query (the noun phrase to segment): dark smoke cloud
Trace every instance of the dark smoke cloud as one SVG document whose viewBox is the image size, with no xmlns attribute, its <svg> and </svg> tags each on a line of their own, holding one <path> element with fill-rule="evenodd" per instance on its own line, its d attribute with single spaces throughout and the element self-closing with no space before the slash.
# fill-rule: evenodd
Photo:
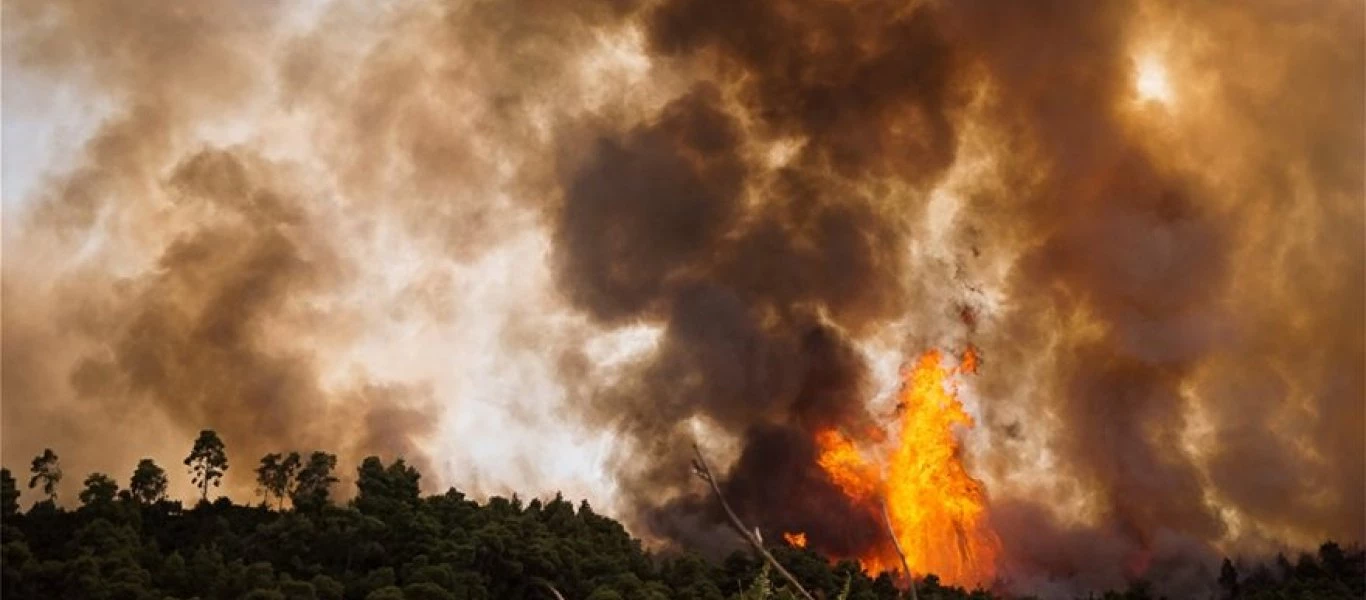
<svg viewBox="0 0 1366 600">
<path fill-rule="evenodd" d="M 1366 247 L 1363 243 L 1363 17 L 1359 2 L 1243 2 L 1234 7 L 1162 2 L 722 2 L 403 2 L 386 9 L 334 0 L 301 29 L 285 9 L 208 1 L 170 11 L 159 3 L 14 2 L 5 4 L 5 59 L 55 80 L 80 82 L 114 107 L 79 155 L 42 185 L 5 239 L 3 388 L 6 462 L 54 443 L 71 462 L 133 461 L 147 449 L 125 448 L 129 430 L 152 422 L 172 439 L 212 425 L 246 456 L 306 444 L 354 454 L 403 454 L 432 468 L 442 459 L 434 425 L 453 402 L 428 381 L 357 374 L 338 383 L 333 368 L 371 332 L 395 321 L 418 327 L 457 322 L 452 300 L 467 292 L 452 273 L 538 230 L 553 291 L 505 300 L 518 322 L 499 333 L 516 363 L 551 356 L 570 404 L 560 408 L 509 398 L 507 414 L 532 433 L 565 408 L 589 431 L 618 436 L 611 467 L 620 511 L 640 536 L 719 549 L 735 543 L 685 467 L 697 436 L 729 471 L 724 486 L 739 510 L 767 533 L 802 529 L 819 549 L 850 555 L 874 542 L 877 521 L 833 488 L 813 463 L 815 430 L 862 431 L 889 418 L 867 408 L 878 382 L 862 348 L 875 337 L 911 354 L 932 345 L 977 345 L 985 362 L 973 384 L 982 423 L 968 437 L 973 469 L 990 485 L 993 522 L 1004 544 L 1000 573 L 1016 590 L 1058 594 L 1114 585 L 1146 572 L 1178 595 L 1192 593 L 1219 552 L 1263 552 L 1335 538 L 1360 542 L 1366 529 L 1366 369 Z M 355 299 L 372 293 L 387 236 L 402 238 L 424 266 L 382 310 Z M 600 331 L 642 325 L 659 329 L 658 345 L 606 373 L 586 349 Z M 1133 87 L 1144 52 L 1161 57 L 1176 97 L 1167 105 L 1137 98 Z M 261 135 L 207 143 L 208 131 L 238 127 Z M 547 318 L 567 307 L 581 322 Z"/>
<path fill-rule="evenodd" d="M 866 368 L 850 348 L 848 336 L 885 326 L 908 310 L 915 324 L 943 331 L 947 306 L 902 305 L 908 296 L 942 302 L 962 295 L 919 288 L 953 288 L 955 280 L 909 279 L 903 253 L 914 237 L 895 211 L 916 216 L 956 158 L 959 133 L 973 126 L 994 132 L 997 185 L 978 184 L 957 223 L 962 277 L 986 276 L 992 266 L 1013 263 L 994 328 L 977 337 L 992 365 L 982 383 L 985 398 L 1017 399 L 1015 406 L 984 406 L 989 423 L 1043 443 L 1091 507 L 1087 534 L 1117 550 L 1027 565 L 1064 580 L 1110 559 L 1122 567 L 1085 585 L 1112 585 L 1161 564 L 1193 564 L 1195 572 L 1167 578 L 1174 590 L 1205 577 L 1201 569 L 1231 533 L 1219 507 L 1247 510 L 1268 524 L 1289 518 L 1311 535 L 1359 538 L 1362 527 L 1361 436 L 1361 318 L 1361 157 L 1360 130 L 1360 49 L 1346 43 L 1281 59 L 1287 72 L 1310 66 L 1314 80 L 1299 82 L 1342 104 L 1315 113 L 1350 119 L 1350 126 L 1309 135 L 1274 129 L 1285 116 L 1240 130 L 1262 148 L 1298 141 L 1305 151 L 1276 152 L 1306 169 L 1315 194 L 1341 221 L 1304 223 L 1308 231 L 1280 232 L 1287 244 L 1307 245 L 1303 259 L 1270 266 L 1320 271 L 1311 259 L 1341 262 L 1340 275 L 1315 278 L 1329 302 L 1303 333 L 1337 353 L 1306 347 L 1285 354 L 1301 364 L 1280 378 L 1332 382 L 1298 393 L 1312 405 L 1295 416 L 1316 423 L 1336 458 L 1328 460 L 1281 446 L 1272 421 L 1257 422 L 1193 453 L 1185 440 L 1202 410 L 1215 413 L 1213 428 L 1253 400 L 1222 387 L 1259 370 L 1257 357 L 1227 362 L 1253 338 L 1277 338 L 1309 306 L 1270 304 L 1272 313 L 1246 324 L 1260 298 L 1243 288 L 1266 275 L 1248 270 L 1243 245 L 1271 234 L 1238 201 L 1278 188 L 1271 175 L 1241 187 L 1155 152 L 1132 107 L 1139 20 L 1179 10 L 1152 3 L 962 3 L 907 8 L 903 3 L 664 3 L 644 16 L 653 46 L 663 57 L 686 61 L 708 82 L 635 130 L 601 139 L 594 159 L 565 179 L 565 203 L 556 220 L 561 286 L 577 305 L 607 323 L 642 319 L 666 324 L 660 350 L 631 377 L 594 397 L 594 412 L 637 440 L 624 474 L 643 507 L 658 504 L 663 486 L 684 484 L 677 462 L 697 419 L 739 439 L 738 455 L 726 487 L 762 526 L 789 527 L 794 488 L 780 483 L 810 470 L 812 431 L 864 418 Z M 783 137 L 799 139 L 801 148 L 785 167 L 767 168 L 744 148 Z M 695 523 L 693 498 L 649 511 L 651 524 L 673 538 L 690 536 L 659 513 Z M 1016 528 L 1017 512 L 998 514 L 1009 555 L 1032 556 L 1025 538 L 1047 524 Z M 1020 432 L 1010 414 L 1047 414 L 1055 425 Z M 1296 498 L 1312 498 L 1322 522 L 1294 518 Z M 1289 381 L 1263 391 L 1274 402 L 1299 402 Z M 842 351 L 823 353 L 790 342 L 821 335 Z M 1214 35 L 1237 16 L 1205 13 Z M 1311 241 L 1329 228 L 1341 228 L 1340 245 Z M 1285 178 L 1288 166 L 1267 162 L 1256 167 Z M 1027 395 L 1015 394 L 1024 373 L 1036 374 Z M 988 456 L 1002 473 L 1012 469 L 1010 456 Z M 1317 16 L 1296 15 L 1300 24 L 1332 28 Z M 815 544 L 835 549 L 837 536 L 812 535 Z M 822 485 L 802 481 L 811 497 L 823 498 Z M 1192 97 L 1188 111 L 1211 110 Z M 813 414 L 802 399 L 820 396 Z M 1236 370 L 1213 377 L 1223 362 Z M 1262 282 L 1262 293 L 1286 284 Z"/>
<path fill-rule="evenodd" d="M 566 175 L 564 202 L 554 217 L 559 285 L 571 302 L 605 324 L 639 321 L 664 323 L 663 339 L 652 358 L 590 398 L 589 419 L 618 428 L 633 441 L 623 461 L 623 491 L 662 535 L 706 546 L 717 532 L 693 527 L 700 504 L 691 496 L 654 508 L 688 481 L 676 458 L 694 440 L 694 419 L 740 439 L 740 452 L 726 486 L 761 526 L 811 530 L 821 545 L 842 553 L 867 544 L 877 535 L 873 522 L 818 474 L 812 435 L 821 428 L 863 426 L 872 420 L 862 405 L 869 394 L 868 372 L 850 336 L 874 330 L 903 312 L 904 251 L 910 241 L 902 211 L 911 211 L 954 160 L 954 52 L 942 41 L 929 11 L 897 8 L 892 3 L 838 4 L 693 2 L 661 4 L 643 16 L 652 47 L 666 57 L 697 61 L 708 78 L 638 127 L 596 139 L 591 158 Z M 802 146 L 785 166 L 774 168 L 763 161 L 760 141 L 798 137 Z M 910 188 L 892 199 L 863 185 L 870 180 Z M 827 506 L 823 512 L 790 500 L 798 495 Z"/>
<path fill-rule="evenodd" d="M 969 205 L 989 252 L 1020 253 L 1001 330 L 981 343 L 996 364 L 1042 364 L 1044 384 L 1023 400 L 1028 412 L 1042 412 L 1058 420 L 1047 446 L 1092 500 L 1101 533 L 1125 547 L 1130 561 L 1156 565 L 1175 556 L 1211 556 L 1213 543 L 1234 544 L 1296 532 L 1301 544 L 1325 537 L 1361 539 L 1363 528 L 1362 382 L 1358 366 L 1362 360 L 1362 141 L 1362 127 L 1361 32 L 1333 21 L 1335 10 L 1360 18 L 1359 9 L 1325 4 L 1323 14 L 1304 14 L 1271 5 L 1246 8 L 1247 14 L 1222 14 L 1154 5 L 1004 6 L 964 3 L 954 21 L 993 76 L 992 127 L 1009 132 L 1016 152 L 1032 158 L 1008 198 L 986 192 Z M 1192 60 L 1203 69 L 1219 69 L 1218 99 L 1201 98 L 1194 83 L 1183 109 L 1191 121 L 1232 119 L 1208 128 L 1218 145 L 1192 164 L 1180 161 L 1180 147 L 1154 152 L 1125 111 L 1134 75 L 1129 46 L 1140 32 L 1132 24 L 1145 10 L 1210 27 L 1201 33 L 1222 41 Z M 1314 120 L 1241 113 L 1246 106 L 1295 112 L 1310 97 L 1330 99 L 1336 128 L 1301 133 Z M 998 514 L 1010 556 L 1039 557 L 1040 527 L 1024 527 L 1014 536 L 1009 514 Z M 1256 73 L 1238 71 L 1232 56 L 1257 56 L 1259 73 L 1282 68 L 1311 80 L 1244 87 Z M 1263 217 L 1268 202 L 1340 218 L 1286 228 Z M 1008 368 L 986 371 L 985 396 L 1008 397 L 1020 379 Z M 1051 570 L 1100 572 L 1106 557 L 1071 558 Z M 1182 436 L 1203 426 L 1216 431 L 1211 444 L 1192 451 Z M 1262 244 L 1303 249 L 1275 260 L 1253 258 Z M 1305 171 L 1310 192 L 1297 198 L 1282 179 Z M 1272 57 L 1252 49 L 1272 38 L 1297 51 Z M 1296 26 L 1343 36 L 1289 41 Z M 1258 10 L 1268 24 L 1290 16 L 1290 22 L 1229 34 L 1257 20 Z M 1227 170 L 1227 157 L 1244 151 L 1251 149 L 1249 162 Z M 1301 285 L 1318 288 L 1323 304 L 1293 290 Z M 1342 267 L 1335 275 L 1319 274 L 1322 260 Z M 1277 423 L 1301 418 L 1311 433 Z M 1310 454 L 1292 447 L 1295 439 L 1313 441 Z M 1233 524 L 1220 516 L 1220 508 L 1239 512 Z M 1279 346 L 1298 338 L 1303 346 Z"/>
<path fill-rule="evenodd" d="M 930 181 L 953 161 L 956 140 L 950 114 L 957 99 L 951 85 L 956 72 L 953 50 L 944 41 L 932 13 L 904 3 L 885 2 L 805 4 L 797 2 L 697 3 L 666 2 L 647 17 L 652 43 L 665 56 L 703 56 L 716 61 L 717 76 L 726 79 L 750 78 L 737 89 L 740 101 L 770 134 L 801 136 L 809 141 L 808 156 L 844 175 L 885 174 L 893 168 L 912 181 Z"/>
</svg>

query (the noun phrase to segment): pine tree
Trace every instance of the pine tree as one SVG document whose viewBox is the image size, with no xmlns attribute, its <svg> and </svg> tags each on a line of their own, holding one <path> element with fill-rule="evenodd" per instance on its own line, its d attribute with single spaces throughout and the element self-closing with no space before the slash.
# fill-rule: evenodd
<svg viewBox="0 0 1366 600">
<path fill-rule="evenodd" d="M 214 430 L 202 430 L 190 453 L 183 462 L 189 469 L 193 477 L 192 482 L 201 489 L 201 501 L 207 502 L 207 493 L 210 485 L 217 487 L 221 485 L 221 479 L 228 467 L 228 461 L 223 443 Z"/>
<path fill-rule="evenodd" d="M 7 517 L 15 515 L 18 511 L 18 501 L 20 493 L 17 487 L 17 483 L 8 468 L 0 469 L 0 516 Z"/>
<path fill-rule="evenodd" d="M 143 458 L 139 462 L 130 479 L 129 490 L 133 499 L 143 504 L 153 504 L 165 498 L 168 482 L 166 472 L 150 458 Z"/>
<path fill-rule="evenodd" d="M 27 486 L 31 489 L 41 483 L 41 490 L 47 495 L 49 500 L 55 503 L 57 496 L 57 486 L 63 476 L 58 457 L 49 447 L 40 455 L 34 458 L 31 464 L 31 470 L 32 476 Z"/>
</svg>

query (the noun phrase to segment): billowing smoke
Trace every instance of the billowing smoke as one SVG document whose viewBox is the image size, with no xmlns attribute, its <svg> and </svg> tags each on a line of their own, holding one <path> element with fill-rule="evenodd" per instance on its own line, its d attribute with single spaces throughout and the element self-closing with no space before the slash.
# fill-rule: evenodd
<svg viewBox="0 0 1366 600">
<path fill-rule="evenodd" d="M 593 490 L 646 539 L 717 549 L 735 542 L 685 467 L 694 440 L 724 466 L 731 503 L 765 531 L 802 530 L 823 551 L 852 556 L 881 536 L 875 517 L 855 508 L 814 463 L 816 430 L 864 431 L 888 422 L 886 362 L 933 347 L 978 347 L 984 362 L 968 396 L 980 425 L 965 435 L 970 469 L 986 483 L 1007 586 L 1045 593 L 1109 586 L 1146 573 L 1174 589 L 1210 579 L 1211 557 L 1362 539 L 1366 524 L 1366 255 L 1363 180 L 1366 92 L 1360 3 L 1246 3 L 1225 7 L 1159 2 L 732 2 L 715 0 L 587 3 L 406 0 L 383 5 L 337 0 L 288 10 L 211 1 L 171 10 L 158 3 L 10 2 L 5 10 L 6 115 L 17 111 L 16 78 L 88 93 L 100 114 L 82 145 L 4 205 L 4 461 L 9 465 L 50 444 L 70 463 L 114 470 L 144 454 L 178 452 L 199 428 L 214 427 L 246 458 L 289 447 L 409 456 L 434 480 L 490 492 L 576 486 Z M 569 452 L 590 466 L 566 471 L 539 464 Z"/>
<path fill-rule="evenodd" d="M 858 8 L 834 3 L 810 9 L 778 3 L 681 2 L 654 7 L 641 17 L 652 51 L 669 60 L 705 60 L 704 79 L 641 125 L 596 138 L 587 157 L 565 177 L 563 206 L 553 216 L 559 285 L 571 302 L 602 323 L 644 321 L 664 324 L 663 337 L 655 353 L 609 386 L 586 397 L 590 422 L 614 427 L 635 442 L 621 456 L 623 492 L 661 533 L 698 546 L 708 531 L 697 526 L 696 498 L 666 499 L 689 481 L 677 458 L 698 436 L 699 421 L 720 436 L 739 438 L 740 451 L 727 486 L 744 512 L 763 516 L 760 526 L 807 531 L 836 551 L 849 554 L 879 536 L 877 522 L 856 511 L 816 465 L 813 435 L 820 428 L 866 426 L 870 374 L 852 338 L 884 327 L 907 309 L 905 287 L 911 218 L 955 158 L 956 137 L 950 111 L 958 102 L 952 51 L 930 13 L 877 2 Z"/>
<path fill-rule="evenodd" d="M 984 369 L 984 409 L 997 425 L 1019 426 L 1019 437 L 990 453 L 998 477 L 1009 478 L 1042 451 L 1065 474 L 1050 484 L 1084 501 L 1089 542 L 1073 537 L 1066 525 L 1044 535 L 1030 509 L 1006 499 L 995 508 L 1025 573 L 1038 572 L 1037 556 L 1101 570 L 1078 554 L 1081 548 L 1111 547 L 1124 559 L 1100 561 L 1159 572 L 1170 559 L 1215 547 L 1228 552 L 1266 550 L 1278 543 L 1328 536 L 1359 539 L 1366 528 L 1363 505 L 1363 341 L 1363 139 L 1362 32 L 1345 22 L 1362 17 L 1358 6 L 1328 4 L 1311 13 L 1276 4 L 1241 7 L 1236 11 L 1102 3 L 1065 9 L 981 7 L 956 19 L 994 77 L 985 121 L 996 134 L 992 143 L 1033 161 L 998 161 L 1007 190 L 970 186 L 964 221 L 986 256 L 1013 255 L 998 327 L 983 327 L 980 342 L 995 366 Z M 1160 53 L 1184 39 L 1208 40 L 1168 59 L 1177 97 L 1137 107 L 1131 99 L 1147 53 Z M 1018 51 L 1041 34 L 1050 40 L 1037 52 Z M 1026 390 L 1017 366 L 1031 365 Z"/>
<path fill-rule="evenodd" d="M 536 287 L 485 283 L 511 252 L 525 257 L 538 246 L 522 187 L 544 179 L 551 136 L 528 115 L 548 108 L 553 93 L 530 88 L 561 81 L 586 103 L 592 87 L 560 72 L 563 49 L 596 40 L 589 22 L 614 11 L 563 12 L 551 4 L 515 22 L 497 5 L 372 7 L 368 2 L 334 2 L 314 7 L 245 9 L 234 2 L 208 2 L 171 10 L 156 2 L 101 6 L 78 2 L 16 2 L 5 6 L 6 115 L 40 111 L 18 88 L 87 96 L 79 109 L 54 116 L 77 124 L 96 113 L 87 141 L 64 163 L 30 175 L 27 198 L 5 197 L 4 451 L 8 465 L 50 444 L 72 470 L 107 470 L 120 477 L 144 454 L 176 466 L 200 428 L 218 429 L 230 449 L 229 488 L 249 496 L 253 462 L 268 451 L 318 448 L 340 453 L 344 467 L 368 453 L 406 457 L 420 467 L 432 489 L 471 461 L 446 455 L 439 433 L 484 429 L 501 416 L 526 429 L 528 417 L 461 406 L 469 420 L 456 427 L 442 415 L 469 384 L 452 365 L 498 343 L 515 312 L 536 309 Z M 506 379 L 531 379 L 517 369 L 473 369 L 495 378 L 482 393 L 522 391 Z M 535 469 L 522 468 L 492 485 L 534 479 Z M 17 139 L 6 137 L 7 162 L 25 151 Z M 520 260 L 513 278 L 545 278 Z M 491 302 L 503 308 L 499 317 L 475 312 Z M 451 344 L 454 331 L 468 341 Z"/>
</svg>

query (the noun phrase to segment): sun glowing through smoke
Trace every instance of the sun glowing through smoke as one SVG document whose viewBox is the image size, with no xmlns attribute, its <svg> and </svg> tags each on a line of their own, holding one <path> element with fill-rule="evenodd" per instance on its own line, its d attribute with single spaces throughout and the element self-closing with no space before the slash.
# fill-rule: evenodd
<svg viewBox="0 0 1366 600">
<path fill-rule="evenodd" d="M 1137 60 L 1136 77 L 1136 91 L 1141 100 L 1157 102 L 1166 105 L 1172 104 L 1175 98 L 1166 67 L 1160 60 L 1152 56 L 1146 56 Z"/>
</svg>

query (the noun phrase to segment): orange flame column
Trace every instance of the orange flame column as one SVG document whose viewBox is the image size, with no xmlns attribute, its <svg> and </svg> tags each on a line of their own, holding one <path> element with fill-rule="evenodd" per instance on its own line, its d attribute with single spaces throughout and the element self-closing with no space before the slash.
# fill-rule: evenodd
<svg viewBox="0 0 1366 600">
<path fill-rule="evenodd" d="M 955 376 L 975 372 L 978 357 L 969 349 L 955 370 L 943 366 L 941 352 L 933 350 L 921 354 L 905 373 L 898 401 L 899 435 L 884 462 L 885 472 L 868 462 L 853 442 L 838 430 L 826 430 L 817 434 L 818 464 L 845 495 L 871 508 L 886 500 L 887 513 L 912 569 L 918 576 L 932 572 L 948 583 L 967 586 L 986 585 L 994 578 L 999 541 L 987 523 L 987 498 L 981 482 L 971 477 L 962 463 L 960 443 L 954 432 L 955 427 L 971 428 L 975 425 L 956 395 Z M 899 561 L 890 541 L 858 557 L 865 569 L 873 571 L 898 569 Z"/>
</svg>

